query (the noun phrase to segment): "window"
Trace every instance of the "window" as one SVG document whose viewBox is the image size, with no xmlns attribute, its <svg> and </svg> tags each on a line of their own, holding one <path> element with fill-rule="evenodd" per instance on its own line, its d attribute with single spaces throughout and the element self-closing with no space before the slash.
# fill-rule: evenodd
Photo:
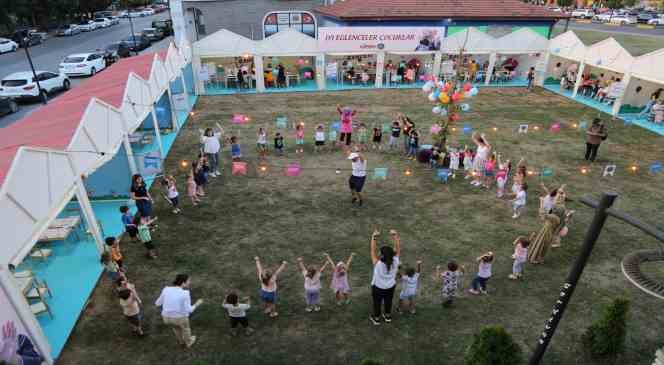
<svg viewBox="0 0 664 365">
<path fill-rule="evenodd" d="M 86 59 L 83 57 L 66 57 L 63 62 L 64 63 L 79 63 L 84 61 Z"/>
<path fill-rule="evenodd" d="M 16 87 L 25 85 L 29 82 L 26 80 L 2 80 L 1 85 L 7 87 Z"/>
</svg>

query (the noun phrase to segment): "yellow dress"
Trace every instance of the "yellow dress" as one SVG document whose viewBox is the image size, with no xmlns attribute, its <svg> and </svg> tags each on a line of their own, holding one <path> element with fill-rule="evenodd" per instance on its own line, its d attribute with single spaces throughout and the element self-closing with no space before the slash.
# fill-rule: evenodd
<svg viewBox="0 0 664 365">
<path fill-rule="evenodd" d="M 560 218 L 554 214 L 547 214 L 542 217 L 544 222 L 543 227 L 535 234 L 534 232 L 530 237 L 531 243 L 528 254 L 528 261 L 532 263 L 541 263 L 553 241 L 556 229 L 560 224 Z"/>
</svg>

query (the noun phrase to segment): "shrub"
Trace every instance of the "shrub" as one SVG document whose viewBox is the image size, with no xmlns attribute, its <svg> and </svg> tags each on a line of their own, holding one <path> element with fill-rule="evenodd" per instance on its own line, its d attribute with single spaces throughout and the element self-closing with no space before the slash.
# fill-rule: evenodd
<svg viewBox="0 0 664 365">
<path fill-rule="evenodd" d="M 384 365 L 384 362 L 379 360 L 373 359 L 364 359 L 361 363 L 361 365 Z"/>
<path fill-rule="evenodd" d="M 616 298 L 610 305 L 604 308 L 604 312 L 602 318 L 597 322 L 591 325 L 584 333 L 582 337 L 582 341 L 586 349 L 593 358 L 614 357 L 624 350 L 626 334 L 626 323 L 629 306 L 629 300 L 622 298 Z"/>
<path fill-rule="evenodd" d="M 486 327 L 481 330 L 480 333 L 475 335 L 473 342 L 468 349 L 465 356 L 465 365 L 514 365 L 522 363 L 522 352 L 520 346 L 513 341 L 512 337 L 503 327 L 497 326 L 492 327 Z"/>
</svg>

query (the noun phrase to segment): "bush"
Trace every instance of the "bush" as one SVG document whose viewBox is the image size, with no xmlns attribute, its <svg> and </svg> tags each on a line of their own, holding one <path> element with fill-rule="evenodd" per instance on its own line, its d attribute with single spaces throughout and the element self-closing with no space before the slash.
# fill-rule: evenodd
<svg viewBox="0 0 664 365">
<path fill-rule="evenodd" d="M 482 329 L 480 333 L 475 335 L 473 342 L 466 352 L 465 361 L 465 365 L 513 365 L 522 363 L 522 351 L 518 344 L 514 342 L 512 336 L 502 327 L 497 326 L 493 327 L 486 327 Z"/>
<path fill-rule="evenodd" d="M 383 361 L 378 360 L 374 359 L 364 359 L 361 363 L 361 365 L 384 365 Z"/>
<path fill-rule="evenodd" d="M 593 358 L 615 357 L 624 350 L 626 334 L 626 323 L 629 306 L 629 300 L 622 298 L 616 298 L 609 306 L 604 309 L 603 317 L 597 322 L 591 325 L 584 333 L 582 337 L 582 341 L 586 349 Z"/>
</svg>

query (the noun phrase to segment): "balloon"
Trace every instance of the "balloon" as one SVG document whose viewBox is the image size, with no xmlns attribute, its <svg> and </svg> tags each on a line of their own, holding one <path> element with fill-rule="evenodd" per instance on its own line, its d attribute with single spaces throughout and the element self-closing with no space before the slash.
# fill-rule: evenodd
<svg viewBox="0 0 664 365">
<path fill-rule="evenodd" d="M 464 103 L 460 105 L 461 110 L 465 112 L 468 112 L 470 109 L 470 105 L 466 103 Z"/>
<path fill-rule="evenodd" d="M 301 66 L 305 64 L 305 63 L 304 59 L 301 58 L 296 61 L 297 65 Z"/>
<path fill-rule="evenodd" d="M 452 97 L 452 101 L 456 102 L 460 101 L 462 97 L 460 93 L 458 92 L 454 92 L 456 93 L 453 93 Z"/>
<path fill-rule="evenodd" d="M 433 135 L 438 134 L 441 130 L 441 129 L 440 125 L 436 124 L 433 124 L 430 129 L 430 133 Z"/>
<path fill-rule="evenodd" d="M 441 95 L 440 90 L 436 89 L 433 92 L 434 95 L 436 99 L 437 100 L 440 96 Z"/>
<path fill-rule="evenodd" d="M 440 114 L 442 116 L 446 116 L 447 114 L 447 110 L 446 108 L 442 108 Z"/>
<path fill-rule="evenodd" d="M 472 87 L 473 86 L 469 83 L 466 83 L 465 85 L 464 83 L 463 90 L 466 92 L 470 91 Z"/>
<path fill-rule="evenodd" d="M 450 115 L 449 119 L 454 122 L 458 121 L 460 118 L 460 116 L 459 115 L 455 113 L 455 114 Z"/>
<path fill-rule="evenodd" d="M 441 94 L 439 98 L 440 102 L 444 104 L 445 104 L 449 103 L 450 99 L 448 95 L 446 94 Z"/>
<path fill-rule="evenodd" d="M 444 84 L 443 88 L 442 86 L 442 91 L 444 92 L 448 92 L 450 88 L 449 84 Z"/>
<path fill-rule="evenodd" d="M 437 85 L 438 85 L 439 88 L 443 88 L 445 85 L 446 84 L 442 81 L 439 81 Z"/>
<path fill-rule="evenodd" d="M 432 102 L 434 102 L 438 99 L 437 98 L 435 94 L 435 92 L 433 92 L 428 95 L 428 99 Z"/>
<path fill-rule="evenodd" d="M 437 114 L 439 114 L 441 109 L 441 107 L 437 106 L 432 109 L 432 113 Z"/>
<path fill-rule="evenodd" d="M 470 92 L 472 96 L 473 96 L 477 95 L 479 91 L 477 87 L 472 87 L 474 88 L 471 88 Z"/>
<path fill-rule="evenodd" d="M 428 84 L 425 84 L 422 88 L 422 90 L 426 93 L 428 93 L 432 91 L 432 86 L 427 83 Z"/>
</svg>

